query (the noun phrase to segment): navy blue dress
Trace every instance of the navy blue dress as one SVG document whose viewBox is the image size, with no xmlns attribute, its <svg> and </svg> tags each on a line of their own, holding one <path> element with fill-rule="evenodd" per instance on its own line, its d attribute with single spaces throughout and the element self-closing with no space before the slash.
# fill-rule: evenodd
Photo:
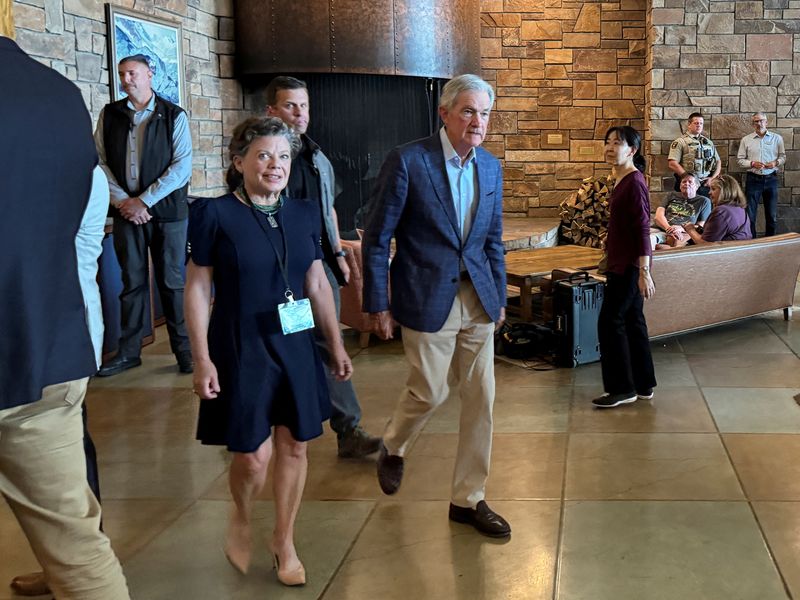
<svg viewBox="0 0 800 600">
<path fill-rule="evenodd" d="M 197 436 L 204 444 L 226 445 L 233 452 L 253 452 L 270 436 L 271 426 L 286 425 L 296 440 L 307 441 L 322 434 L 322 423 L 330 417 L 330 405 L 323 365 L 314 342 L 313 329 L 287 335 L 282 334 L 277 311 L 278 304 L 285 302 L 285 286 L 273 246 L 283 255 L 283 233 L 288 245 L 288 276 L 295 299 L 303 298 L 305 275 L 314 260 L 322 258 L 320 243 L 320 215 L 315 203 L 298 200 L 288 200 L 277 214 L 278 230 L 269 226 L 266 216 L 243 204 L 232 193 L 215 199 L 200 199 L 191 204 L 188 233 L 189 255 L 196 265 L 213 267 L 215 298 L 208 331 L 209 354 L 218 371 L 221 391 L 217 399 L 201 400 Z"/>
</svg>

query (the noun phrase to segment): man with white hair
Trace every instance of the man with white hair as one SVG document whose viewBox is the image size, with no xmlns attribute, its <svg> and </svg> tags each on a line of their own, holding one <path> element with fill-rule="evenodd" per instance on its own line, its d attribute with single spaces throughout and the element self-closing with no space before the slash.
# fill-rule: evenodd
<svg viewBox="0 0 800 600">
<path fill-rule="evenodd" d="M 460 432 L 452 485 L 449 519 L 472 525 L 483 534 L 494 537 L 509 537 L 511 526 L 485 503 L 485 487 L 489 472 L 492 438 L 492 410 L 495 392 L 493 333 L 505 318 L 506 280 L 502 239 L 502 173 L 499 161 L 480 146 L 486 134 L 495 92 L 488 83 L 474 75 L 461 75 L 448 82 L 443 88 L 438 110 L 444 126 L 432 136 L 393 149 L 382 166 L 363 242 L 364 262 L 364 310 L 371 315 L 374 331 L 385 340 L 392 337 L 394 320 L 402 326 L 403 345 L 410 367 L 409 378 L 385 432 L 378 462 L 378 480 L 385 494 L 394 494 L 401 484 L 405 452 L 433 412 L 449 396 L 448 371 L 452 376 L 461 404 Z M 389 268 L 390 240 L 396 238 L 396 253 Z"/>
<path fill-rule="evenodd" d="M 759 202 L 763 200 L 765 217 L 766 236 L 771 236 L 776 234 L 778 189 L 778 167 L 786 162 L 786 155 L 783 138 L 778 134 L 767 130 L 767 115 L 759 111 L 752 116 L 752 123 L 755 133 L 746 135 L 741 139 L 737 155 L 738 163 L 741 167 L 747 169 L 745 188 L 748 215 L 750 222 L 752 237 L 756 238 L 756 220 Z"/>
</svg>

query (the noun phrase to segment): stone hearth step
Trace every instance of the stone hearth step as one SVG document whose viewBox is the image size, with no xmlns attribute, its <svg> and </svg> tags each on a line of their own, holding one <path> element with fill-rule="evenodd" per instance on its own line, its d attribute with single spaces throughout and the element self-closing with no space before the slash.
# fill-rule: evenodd
<svg viewBox="0 0 800 600">
<path fill-rule="evenodd" d="M 551 218 L 513 217 L 503 216 L 503 241 L 505 249 L 509 251 L 528 249 L 553 247 L 558 244 L 558 230 L 560 223 L 559 219 L 555 217 Z"/>
</svg>

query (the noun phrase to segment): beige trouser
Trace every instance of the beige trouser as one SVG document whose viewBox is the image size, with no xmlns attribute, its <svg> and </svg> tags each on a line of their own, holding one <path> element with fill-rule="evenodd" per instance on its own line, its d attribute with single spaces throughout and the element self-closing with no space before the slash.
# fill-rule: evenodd
<svg viewBox="0 0 800 600">
<path fill-rule="evenodd" d="M 87 484 L 81 409 L 88 382 L 88 378 L 45 387 L 41 400 L 34 403 L 0 411 L 0 492 L 9 504 L 26 535 L 57 600 L 128 600 L 129 595 L 120 564 L 111 547 L 109 540 L 100 530 L 100 505 Z"/>
<path fill-rule="evenodd" d="M 404 456 L 411 443 L 437 407 L 446 400 L 449 394 L 448 373 L 452 367 L 452 380 L 461 401 L 460 432 L 452 484 L 451 500 L 453 504 L 464 507 L 473 507 L 485 497 L 485 487 L 489 472 L 492 438 L 492 409 L 495 395 L 493 339 L 494 325 L 484 310 L 471 283 L 466 281 L 461 284 L 447 319 L 439 331 L 431 333 L 421 332 L 403 327 L 402 332 L 405 353 L 410 366 L 410 373 L 406 385 L 384 434 L 384 443 L 389 454 Z"/>
</svg>

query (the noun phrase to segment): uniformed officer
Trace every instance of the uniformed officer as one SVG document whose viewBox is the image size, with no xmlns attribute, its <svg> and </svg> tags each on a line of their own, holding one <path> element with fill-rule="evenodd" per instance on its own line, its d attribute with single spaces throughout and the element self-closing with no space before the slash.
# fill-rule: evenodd
<svg viewBox="0 0 800 600">
<path fill-rule="evenodd" d="M 672 142 L 668 157 L 668 166 L 675 176 L 675 191 L 679 191 L 681 178 L 684 172 L 689 172 L 693 174 L 700 184 L 697 193 L 703 196 L 710 197 L 709 181 L 720 174 L 721 166 L 721 160 L 713 142 L 702 134 L 704 125 L 704 118 L 700 113 L 694 112 L 687 119 L 686 133 Z"/>
</svg>

